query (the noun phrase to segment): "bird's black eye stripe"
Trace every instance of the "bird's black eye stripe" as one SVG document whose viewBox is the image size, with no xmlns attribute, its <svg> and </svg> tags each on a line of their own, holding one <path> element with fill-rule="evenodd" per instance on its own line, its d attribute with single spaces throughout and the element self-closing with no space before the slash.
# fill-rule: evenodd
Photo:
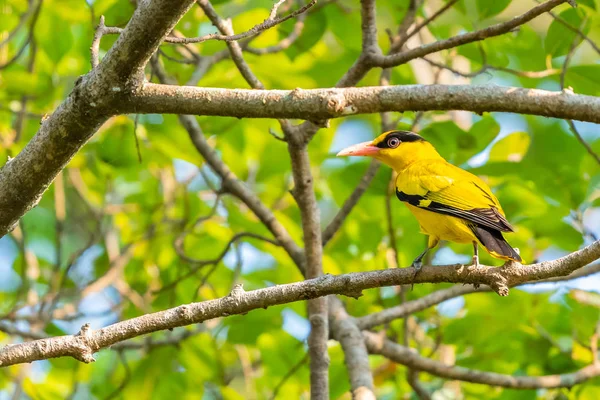
<svg viewBox="0 0 600 400">
<path fill-rule="evenodd" d="M 419 135 L 415 133 L 407 131 L 390 131 L 383 141 L 375 145 L 380 148 L 395 148 L 399 146 L 403 142 L 409 142 L 424 141 L 424 139 Z"/>
</svg>

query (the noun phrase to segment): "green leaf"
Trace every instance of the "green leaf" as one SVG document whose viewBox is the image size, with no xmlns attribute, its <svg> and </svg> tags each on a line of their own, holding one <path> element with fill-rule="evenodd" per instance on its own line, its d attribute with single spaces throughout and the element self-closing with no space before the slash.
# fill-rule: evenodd
<svg viewBox="0 0 600 400">
<path fill-rule="evenodd" d="M 244 316 L 233 316 L 225 320 L 225 325 L 229 327 L 227 338 L 230 343 L 243 344 L 253 344 L 257 342 L 258 337 L 271 331 L 276 330 L 281 328 L 283 320 L 281 316 L 281 307 L 272 307 L 265 310 L 254 311 Z"/>
<path fill-rule="evenodd" d="M 476 3 L 477 9 L 480 19 L 486 19 L 494 16 L 500 13 L 506 9 L 511 2 L 511 0 L 496 0 L 492 1 L 488 0 L 477 0 Z"/>
<path fill-rule="evenodd" d="M 575 93 L 598 96 L 600 95 L 600 83 L 598 79 L 600 75 L 600 65 L 580 65 L 568 68 L 565 79 L 565 86 L 571 86 Z"/>
<path fill-rule="evenodd" d="M 583 40 L 576 32 L 566 27 L 560 20 L 553 20 L 548 30 L 545 42 L 546 53 L 554 57 L 558 57 L 567 54 L 570 49 L 573 45 L 578 46 Z M 570 8 L 559 14 L 560 18 L 572 26 L 576 27 L 581 30 L 586 34 L 589 32 L 590 26 L 589 20 L 584 24 L 585 12 L 580 8 Z"/>
<path fill-rule="evenodd" d="M 310 15 L 306 18 L 304 28 L 299 38 L 294 43 L 292 46 L 285 50 L 285 54 L 293 61 L 300 55 L 309 52 L 313 46 L 314 46 L 320 41 L 327 29 L 327 17 L 324 12 L 318 12 Z"/>
<path fill-rule="evenodd" d="M 70 24 L 62 21 L 62 15 L 56 13 L 53 7 L 42 7 L 35 31 L 35 38 L 41 48 L 48 57 L 55 65 L 59 63 L 65 55 L 69 52 L 72 47 L 74 42 Z"/>
<path fill-rule="evenodd" d="M 596 10 L 596 7 L 595 0 L 577 0 L 577 4 L 586 6 L 594 10 Z"/>
<path fill-rule="evenodd" d="M 99 144 L 99 156 L 101 160 L 115 167 L 129 167 L 139 163 L 137 154 L 136 141 L 133 131 L 133 124 L 123 120 L 123 123 L 118 124 L 108 131 L 103 134 L 101 142 Z"/>
<path fill-rule="evenodd" d="M 514 132 L 495 143 L 490 151 L 489 158 L 489 162 L 505 161 L 514 162 L 518 162 L 522 160 L 528 149 L 531 141 L 529 134 L 525 132 Z"/>
<path fill-rule="evenodd" d="M 511 2 L 511 0 L 462 0 L 457 3 L 455 7 L 463 13 L 474 20 L 484 20 L 494 16 L 500 13 L 505 9 L 506 9 Z"/>
</svg>

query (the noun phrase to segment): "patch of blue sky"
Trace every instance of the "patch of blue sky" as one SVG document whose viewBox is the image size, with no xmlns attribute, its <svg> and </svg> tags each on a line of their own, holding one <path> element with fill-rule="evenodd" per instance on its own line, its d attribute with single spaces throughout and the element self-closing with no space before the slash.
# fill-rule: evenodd
<svg viewBox="0 0 600 400">
<path fill-rule="evenodd" d="M 298 340 L 303 341 L 307 340 L 308 336 L 310 332 L 310 324 L 308 320 L 298 314 L 293 310 L 289 308 L 285 308 L 281 313 L 283 318 L 283 330 L 285 331 Z"/>
<path fill-rule="evenodd" d="M 199 174 L 199 168 L 194 164 L 184 160 L 178 159 L 173 159 L 173 164 L 175 176 L 177 182 L 182 183 L 189 181 Z"/>
<path fill-rule="evenodd" d="M 263 270 L 274 269 L 276 265 L 274 258 L 269 254 L 260 250 L 248 243 L 240 242 L 238 245 L 241 253 L 242 267 L 241 271 L 242 275 L 250 274 L 250 273 Z M 234 250 L 232 248 L 223 259 L 223 263 L 228 269 L 233 270 L 235 269 L 238 261 Z"/>
<path fill-rule="evenodd" d="M 3 276 L 0 280 L 0 291 L 5 292 L 11 292 L 16 290 L 21 283 L 20 275 L 14 270 L 13 266 L 18 254 L 18 248 L 9 235 L 0 238 L 0 276 Z"/>
<path fill-rule="evenodd" d="M 89 323 L 92 329 L 98 329 L 114 323 L 118 321 L 118 316 L 115 312 L 109 311 L 115 303 L 121 302 L 120 296 L 114 288 L 108 287 L 101 291 L 92 293 L 82 299 L 78 310 L 82 316 L 71 321 L 64 321 L 55 320 L 54 323 L 63 330 L 68 333 L 76 333 L 84 323 Z"/>
<path fill-rule="evenodd" d="M 30 239 L 27 243 L 27 249 L 32 251 L 37 257 L 49 263 L 56 263 L 56 247 L 54 242 L 42 237 L 37 236 Z"/>
<path fill-rule="evenodd" d="M 330 148 L 330 153 L 335 154 L 344 148 L 357 143 L 371 140 L 375 138 L 376 134 L 370 124 L 362 120 L 349 119 L 339 125 L 334 135 Z M 346 157 L 342 158 L 333 157 L 326 159 L 322 166 L 324 168 L 338 168 L 349 163 L 364 161 L 359 157 Z"/>
<path fill-rule="evenodd" d="M 104 248 L 100 245 L 94 245 L 83 252 L 75 262 L 68 274 L 70 279 L 79 287 L 82 288 L 95 278 L 94 269 L 94 263 L 100 256 L 104 254 Z"/>
<path fill-rule="evenodd" d="M 455 253 L 451 248 L 447 247 L 441 247 L 436 253 L 432 261 L 432 265 L 440 265 L 455 264 L 459 263 L 463 264 L 467 264 L 472 261 L 472 256 L 468 255 Z"/>
<path fill-rule="evenodd" d="M 465 302 L 464 295 L 459 297 L 453 298 L 445 301 L 437 305 L 436 308 L 439 314 L 445 317 L 450 318 L 454 318 L 458 316 L 459 312 L 464 308 Z"/>
<path fill-rule="evenodd" d="M 50 370 L 51 366 L 50 362 L 47 360 L 41 360 L 35 362 L 31 364 L 30 369 L 28 373 L 28 378 L 34 383 L 41 383 L 45 382 L 48 374 Z"/>
</svg>

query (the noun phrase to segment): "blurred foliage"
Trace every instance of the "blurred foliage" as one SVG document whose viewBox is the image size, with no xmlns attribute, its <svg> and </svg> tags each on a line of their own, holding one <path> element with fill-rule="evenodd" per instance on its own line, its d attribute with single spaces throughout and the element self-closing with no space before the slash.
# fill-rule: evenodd
<svg viewBox="0 0 600 400">
<path fill-rule="evenodd" d="M 219 257 L 234 234 L 245 231 L 269 237 L 267 229 L 237 200 L 225 194 L 217 199 L 219 179 L 207 168 L 174 115 L 133 115 L 112 117 L 70 163 L 36 208 L 25 216 L 16 232 L 0 240 L 0 311 L 17 329 L 54 335 L 73 333 L 87 320 L 96 328 L 124 319 L 182 304 L 226 295 L 236 282 L 248 290 L 302 279 L 283 249 L 253 237 L 234 242 L 221 262 L 202 267 L 179 256 L 173 243 L 182 238 L 182 250 L 188 258 L 207 259 Z M 139 398 L 144 399 L 263 399 L 277 391 L 279 398 L 307 398 L 308 368 L 305 359 L 307 326 L 305 305 L 296 303 L 137 339 L 138 349 L 101 351 L 95 363 L 87 366 L 66 358 L 0 369 L 0 398 L 63 399 Z M 517 230 L 507 238 L 528 261 L 553 258 L 576 250 L 600 233 L 600 170 L 563 121 L 495 113 L 482 115 L 425 112 L 416 128 L 449 160 L 482 176 L 492 186 Z M 569 296 L 569 285 L 550 285 L 544 293 L 514 290 L 507 299 L 490 294 L 472 294 L 457 302 L 416 313 L 411 345 L 426 355 L 436 347 L 436 338 L 443 338 L 443 348 L 460 366 L 515 375 L 544 375 L 570 372 L 591 362 L 589 342 L 599 318 L 598 309 Z M 4 65 L 25 46 L 21 56 L 0 71 L 0 158 L 4 162 L 18 153 L 35 134 L 41 118 L 55 109 L 71 90 L 77 77 L 90 71 L 89 48 L 98 16 L 105 15 L 107 25 L 124 27 L 134 10 L 133 2 L 110 0 L 33 0 L 24 24 L 0 51 L 0 65 Z M 359 2 L 354 0 L 322 1 L 308 14 L 301 36 L 286 50 L 266 55 L 245 54 L 249 64 L 267 88 L 331 87 L 353 63 L 361 50 Z M 562 67 L 567 53 L 576 45 L 564 82 L 576 92 L 600 96 L 598 54 L 574 32 L 546 15 L 516 31 L 440 54 L 439 60 L 475 71 L 486 65 L 530 72 Z M 290 194 L 291 172 L 286 146 L 268 133 L 280 131 L 276 121 L 199 117 L 200 125 L 224 161 L 274 212 L 297 241 L 302 240 L 299 213 Z M 332 274 L 388 268 L 389 242 L 385 202 L 391 172 L 383 167 L 340 231 L 328 245 L 324 257 L 325 271 Z M 331 128 L 320 131 L 309 146 L 323 223 L 329 222 L 363 175 L 369 160 L 337 160 L 333 156 L 342 146 L 378 135 L 380 117 L 372 115 L 331 121 Z M 467 383 L 449 382 L 421 373 L 422 384 L 440 399 L 599 399 L 599 378 L 569 390 L 513 391 Z M 516 1 L 462 0 L 427 28 L 432 41 L 508 19 L 532 5 Z M 422 251 L 425 241 L 407 208 L 393 201 L 392 221 L 402 267 Z M 221 16 L 231 17 L 237 33 L 265 19 L 272 3 L 264 0 L 213 0 Z M 404 368 L 374 356 L 371 363 L 381 399 L 415 398 L 406 381 Z M 538 79 L 489 68 L 472 82 L 559 90 L 559 72 Z M 580 1 L 577 10 L 564 5 L 554 12 L 594 39 L 600 38 L 600 17 L 595 0 Z M 389 288 L 367 291 L 359 301 L 346 301 L 350 314 L 359 316 L 399 304 L 399 297 Z M 232 88 L 248 87 L 230 59 L 215 64 L 195 85 Z M 386 29 L 396 29 L 406 11 L 408 1 L 378 0 L 379 42 L 387 49 Z M 191 55 L 180 47 L 163 45 L 161 59 L 167 71 L 183 84 L 192 77 L 194 66 L 176 61 Z M 351 398 L 340 346 L 331 341 L 331 398 Z M 13 31 L 28 8 L 23 0 L 1 0 L 0 42 Z M 198 36 L 215 30 L 197 6 L 176 27 L 184 36 Z M 433 83 L 422 76 L 423 64 L 409 64 L 393 69 L 392 84 Z M 276 45 L 295 28 L 292 19 L 250 41 L 254 49 Z M 435 264 L 468 260 L 472 246 L 448 244 L 433 257 Z M 596 126 L 576 124 L 595 152 L 600 152 L 600 137 Z M 227 49 L 223 42 L 207 42 L 193 47 L 204 58 Z M 422 284 L 406 295 L 408 299 L 420 298 L 440 287 Z M 442 1 L 428 1 L 417 11 L 423 19 L 443 5 Z M 397 320 L 390 325 L 388 335 L 401 341 L 404 324 Z M 393 115 L 401 128 L 409 128 L 416 114 Z M 378 85 L 379 71 L 371 71 L 360 85 Z M 117 37 L 107 35 L 101 42 L 102 57 Z M 24 339 L 1 332 L 1 343 L 13 343 Z M 500 262 L 482 254 L 482 262 L 497 266 Z M 459 78 L 445 71 L 445 84 Z"/>
</svg>

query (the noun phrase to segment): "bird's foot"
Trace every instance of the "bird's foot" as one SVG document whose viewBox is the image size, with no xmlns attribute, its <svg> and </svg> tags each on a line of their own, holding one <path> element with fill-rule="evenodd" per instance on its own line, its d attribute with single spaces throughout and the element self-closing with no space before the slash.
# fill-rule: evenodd
<svg viewBox="0 0 600 400">
<path fill-rule="evenodd" d="M 411 282 L 411 290 L 415 289 L 414 288 L 414 282 L 417 276 L 421 270 L 423 264 L 421 260 L 415 260 L 411 265 L 411 267 L 415 269 Z"/>
<path fill-rule="evenodd" d="M 421 260 L 415 260 L 411 265 L 411 267 L 416 269 L 417 271 L 417 272 L 422 268 L 423 264 Z"/>
<path fill-rule="evenodd" d="M 479 267 L 479 257 L 477 256 L 473 256 L 472 261 L 472 262 L 471 266 L 475 267 Z"/>
</svg>

